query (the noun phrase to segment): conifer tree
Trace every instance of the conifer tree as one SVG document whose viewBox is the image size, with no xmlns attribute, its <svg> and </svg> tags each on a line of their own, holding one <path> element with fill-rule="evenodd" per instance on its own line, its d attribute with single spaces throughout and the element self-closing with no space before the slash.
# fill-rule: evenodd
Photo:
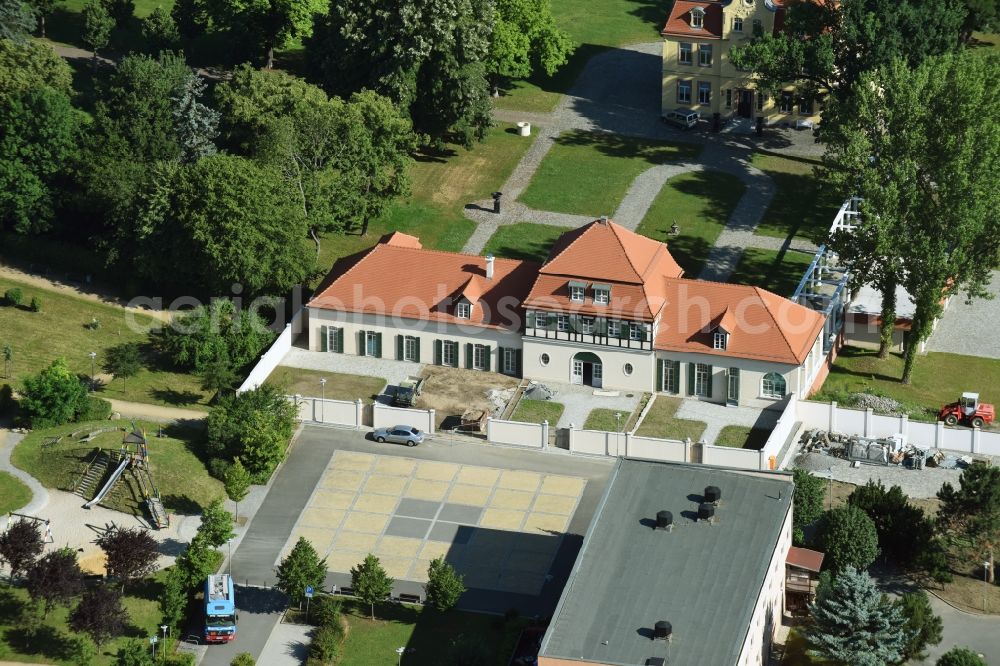
<svg viewBox="0 0 1000 666">
<path fill-rule="evenodd" d="M 215 154 L 217 148 L 213 142 L 217 136 L 220 113 L 200 102 L 204 94 L 206 85 L 203 79 L 195 73 L 190 73 L 172 97 L 175 130 L 182 152 L 181 160 L 187 163 L 194 162 L 203 157 Z"/>
</svg>

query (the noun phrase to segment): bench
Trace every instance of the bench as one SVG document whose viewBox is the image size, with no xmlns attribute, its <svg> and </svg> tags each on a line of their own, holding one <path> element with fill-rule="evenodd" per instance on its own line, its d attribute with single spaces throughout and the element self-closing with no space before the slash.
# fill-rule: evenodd
<svg viewBox="0 0 1000 666">
<path fill-rule="evenodd" d="M 341 595 L 348 596 L 354 596 L 355 592 L 353 588 L 349 587 L 345 587 L 341 586 L 336 588 L 336 593 Z"/>
<path fill-rule="evenodd" d="M 408 594 L 399 594 L 397 598 L 400 602 L 405 603 L 412 603 L 417 604 L 421 603 L 421 599 L 420 595 Z"/>
</svg>

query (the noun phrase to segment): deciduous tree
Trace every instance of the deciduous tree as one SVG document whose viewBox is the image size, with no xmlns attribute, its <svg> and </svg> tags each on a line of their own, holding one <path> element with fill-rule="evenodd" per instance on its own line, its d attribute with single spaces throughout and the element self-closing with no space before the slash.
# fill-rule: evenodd
<svg viewBox="0 0 1000 666">
<path fill-rule="evenodd" d="M 19 519 L 9 523 L 7 529 L 0 537 L 0 559 L 10 567 L 11 578 L 15 578 L 30 568 L 44 548 L 44 541 L 38 525 L 34 521 Z"/>
<path fill-rule="evenodd" d="M 30 0 L 29 4 L 32 8 L 37 21 L 40 37 L 44 39 L 46 36 L 46 26 L 45 22 L 48 15 L 52 13 L 59 1 L 60 0 Z"/>
<path fill-rule="evenodd" d="M 24 379 L 24 385 L 19 403 L 21 412 L 33 427 L 46 427 L 71 422 L 85 407 L 87 390 L 80 378 L 70 371 L 64 359 L 58 358 L 36 375 L 30 375 Z"/>
<path fill-rule="evenodd" d="M 300 606 L 307 587 L 312 587 L 317 590 L 321 588 L 326 576 L 327 567 L 325 559 L 321 559 L 312 544 L 303 537 L 300 537 L 291 551 L 279 564 L 276 575 L 278 588 L 290 598 L 299 602 Z"/>
<path fill-rule="evenodd" d="M 839 663 L 867 666 L 884 666 L 902 661 L 904 647 L 910 635 L 903 629 L 904 617 L 900 607 L 881 594 L 871 577 L 848 566 L 836 576 L 828 593 L 810 609 L 814 622 L 805 632 L 812 654 Z"/>
<path fill-rule="evenodd" d="M 284 457 L 285 450 L 293 434 L 296 409 L 275 387 L 266 384 L 255 389 L 238 394 L 224 396 L 209 414 L 207 426 L 208 434 L 208 450 L 211 455 L 229 460 L 239 457 L 254 481 L 258 483 L 266 482 L 274 468 Z"/>
<path fill-rule="evenodd" d="M 178 367 L 203 373 L 220 361 L 224 361 L 227 365 L 242 368 L 257 360 L 263 351 L 275 336 L 261 316 L 252 309 L 237 309 L 234 303 L 228 299 L 214 298 L 208 306 L 201 306 L 178 317 L 162 330 L 159 341 L 161 349 Z"/>
<path fill-rule="evenodd" d="M 64 59 L 60 58 L 48 44 L 36 41 L 17 42 L 7 39 L 0 39 L 0 99 L 8 99 L 42 86 L 47 86 L 68 95 L 72 93 L 72 70 Z"/>
<path fill-rule="evenodd" d="M 364 602 L 370 604 L 371 618 L 374 621 L 374 604 L 383 600 L 392 592 L 393 579 L 386 573 L 379 560 L 375 555 L 369 553 L 362 562 L 351 569 L 352 587 L 355 591 L 356 596 Z"/>
<path fill-rule="evenodd" d="M 326 8 L 320 0 L 214 0 L 208 5 L 214 24 L 228 28 L 233 36 L 245 40 L 252 40 L 252 46 L 263 51 L 265 66 L 268 70 L 273 67 L 275 49 L 283 48 L 292 40 L 311 34 L 313 16 Z"/>
<path fill-rule="evenodd" d="M 86 633 L 99 648 L 111 638 L 120 635 L 129 621 L 129 615 L 122 602 L 122 596 L 118 589 L 102 585 L 87 590 L 70 616 L 70 625 L 75 631 Z"/>
<path fill-rule="evenodd" d="M 502 78 L 527 78 L 536 73 L 542 72 L 550 76 L 565 63 L 573 49 L 573 43 L 567 33 L 559 28 L 552 13 L 550 0 L 497 0 L 495 4 L 495 17 L 488 59 L 491 86 L 495 95 Z"/>
<path fill-rule="evenodd" d="M 874 561 L 879 552 L 877 532 L 871 518 L 860 509 L 850 505 L 831 510 L 823 515 L 817 525 L 816 541 L 817 549 L 825 553 L 824 567 L 830 569 L 836 575 L 848 568 L 864 570 Z"/>
<path fill-rule="evenodd" d="M 122 343 L 106 350 L 105 354 L 104 369 L 116 378 L 121 378 L 123 382 L 123 392 L 125 391 L 127 378 L 135 376 L 142 367 L 140 350 L 137 343 Z"/>
<path fill-rule="evenodd" d="M 97 539 L 97 543 L 107 556 L 105 566 L 108 576 L 121 582 L 123 591 L 126 584 L 135 579 L 150 574 L 155 568 L 159 553 L 157 543 L 147 530 L 140 528 L 123 528 L 119 527 L 106 532 Z"/>
<path fill-rule="evenodd" d="M 110 41 L 112 31 L 115 25 L 115 20 L 108 12 L 101 0 L 91 0 L 83 8 L 82 13 L 84 28 L 82 38 L 85 44 L 91 47 L 93 54 L 93 62 L 96 67 L 99 50 L 103 49 Z"/>
<path fill-rule="evenodd" d="M 466 590 L 463 576 L 457 574 L 453 566 L 439 556 L 431 561 L 428 570 L 428 581 L 425 587 L 427 602 L 441 612 L 451 609 Z"/>
<path fill-rule="evenodd" d="M 188 594 L 187 577 L 181 566 L 175 565 L 167 570 L 162 589 L 158 602 L 162 617 L 163 623 L 172 628 L 177 628 L 183 618 L 188 601 Z"/>
<path fill-rule="evenodd" d="M 171 51 L 177 49 L 181 38 L 179 30 L 171 13 L 158 6 L 141 21 L 141 32 L 150 53 L 155 54 L 165 51 Z"/>
<path fill-rule="evenodd" d="M 794 490 L 793 499 L 793 528 L 797 533 L 801 544 L 801 532 L 802 528 L 813 523 L 822 515 L 825 491 L 824 480 L 803 469 L 796 468 L 793 473 Z"/>
<path fill-rule="evenodd" d="M 83 573 L 79 566 L 75 551 L 65 548 L 46 554 L 39 559 L 28 569 L 26 584 L 29 593 L 33 599 L 43 604 L 45 616 L 54 605 L 68 605 L 71 599 L 80 593 L 83 587 Z"/>
<path fill-rule="evenodd" d="M 238 504 L 247 496 L 252 480 L 250 474 L 243 465 L 238 455 L 225 473 L 224 486 L 226 493 L 230 500 L 236 504 L 236 509 L 235 520 L 238 520 Z"/>
<path fill-rule="evenodd" d="M 116 666 L 155 666 L 150 651 L 143 642 L 136 639 L 129 639 L 119 648 L 116 657 Z"/>
<path fill-rule="evenodd" d="M 221 554 L 210 546 L 205 538 L 197 534 L 177 560 L 177 566 L 183 574 L 186 584 L 186 588 L 190 589 L 203 584 L 207 576 L 215 572 L 222 560 Z"/>
<path fill-rule="evenodd" d="M 224 509 L 221 497 L 212 501 L 203 511 L 199 532 L 209 545 L 216 547 L 223 545 L 234 536 L 233 527 L 233 515 Z"/>
<path fill-rule="evenodd" d="M 957 489 L 949 482 L 944 483 L 937 494 L 942 503 L 938 516 L 939 522 L 943 529 L 953 537 L 959 537 L 968 545 L 965 549 L 970 559 L 978 565 L 982 556 L 986 557 L 991 565 L 987 568 L 989 583 L 994 582 L 994 550 L 1000 538 L 1000 468 L 972 465 L 961 472 Z"/>
</svg>

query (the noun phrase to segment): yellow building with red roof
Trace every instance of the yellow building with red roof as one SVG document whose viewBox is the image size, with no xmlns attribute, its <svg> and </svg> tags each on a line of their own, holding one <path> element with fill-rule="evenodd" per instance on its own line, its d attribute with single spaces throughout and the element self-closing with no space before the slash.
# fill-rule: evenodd
<svg viewBox="0 0 1000 666">
<path fill-rule="evenodd" d="M 723 403 L 762 406 L 792 394 L 803 397 L 812 389 L 823 365 L 823 315 L 758 287 L 687 279 L 665 245 L 603 218 L 561 235 L 544 264 L 423 249 L 417 238 L 396 232 L 385 237 L 373 248 L 338 262 L 308 305 L 309 348 L 319 352 L 353 354 L 497 372 L 543 381 L 583 384 L 599 388 L 662 392 Z"/>
<path fill-rule="evenodd" d="M 695 111 L 708 120 L 717 112 L 723 118 L 733 117 L 751 119 L 762 116 L 768 124 L 779 123 L 817 122 L 819 118 L 819 101 L 799 95 L 792 81 L 775 96 L 766 96 L 757 90 L 751 73 L 739 70 L 730 63 L 730 49 L 750 39 L 756 34 L 776 34 L 782 30 L 787 0 L 675 0 L 661 33 L 663 38 L 661 108 L 664 114 L 676 109 Z"/>
</svg>

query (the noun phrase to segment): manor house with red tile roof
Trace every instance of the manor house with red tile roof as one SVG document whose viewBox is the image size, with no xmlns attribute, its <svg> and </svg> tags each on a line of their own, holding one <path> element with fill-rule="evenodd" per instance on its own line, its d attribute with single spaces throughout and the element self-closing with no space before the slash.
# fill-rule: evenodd
<svg viewBox="0 0 1000 666">
<path fill-rule="evenodd" d="M 397 232 L 384 237 L 373 248 L 338 261 L 307 307 L 309 349 L 319 352 L 363 355 L 502 373 L 535 380 L 583 384 L 597 388 L 660 392 L 737 405 L 765 406 L 790 394 L 805 398 L 822 373 L 824 316 L 761 288 L 688 279 L 665 245 L 603 218 L 561 235 L 544 264 L 423 249 L 417 238 Z"/>
</svg>

